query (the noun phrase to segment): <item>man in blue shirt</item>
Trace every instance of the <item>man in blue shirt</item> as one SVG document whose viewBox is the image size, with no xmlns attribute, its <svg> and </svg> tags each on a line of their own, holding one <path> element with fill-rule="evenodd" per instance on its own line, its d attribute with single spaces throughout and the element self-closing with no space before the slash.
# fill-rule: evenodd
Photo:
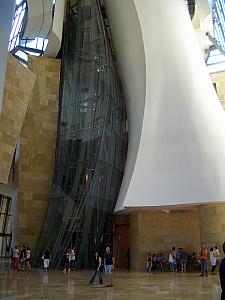
<svg viewBox="0 0 225 300">
<path fill-rule="evenodd" d="M 111 287 L 113 286 L 111 276 L 113 268 L 114 270 L 115 263 L 115 259 L 113 255 L 110 251 L 110 248 L 108 247 L 106 247 L 106 252 L 104 258 L 105 271 L 106 277 L 107 287 Z"/>
<path fill-rule="evenodd" d="M 220 265 L 219 271 L 220 275 L 220 282 L 222 291 L 221 296 L 221 300 L 225 300 L 225 257 L 224 257 L 221 262 Z M 223 244 L 223 251 L 225 254 L 225 241 Z"/>
</svg>

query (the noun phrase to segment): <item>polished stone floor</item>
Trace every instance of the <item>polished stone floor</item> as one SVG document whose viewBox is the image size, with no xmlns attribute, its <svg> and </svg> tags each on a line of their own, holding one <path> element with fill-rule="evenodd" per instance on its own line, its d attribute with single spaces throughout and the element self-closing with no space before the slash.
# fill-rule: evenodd
<svg viewBox="0 0 225 300">
<path fill-rule="evenodd" d="M 14 272 L 5 264 L 0 263 L 0 299 L 10 300 L 23 299 L 42 299 L 61 300 L 74 299 L 81 300 L 85 299 L 104 300 L 118 299 L 141 300 L 149 299 L 156 300 L 176 299 L 183 300 L 189 299 L 192 300 L 213 300 L 220 299 L 220 288 L 218 275 L 206 277 L 199 277 L 199 273 L 159 273 L 149 274 L 145 272 L 125 271 L 115 270 L 113 277 L 114 288 L 100 287 L 96 284 L 90 288 L 87 284 L 90 275 L 90 271 L 75 271 L 68 274 L 58 271 L 50 271 L 47 273 L 42 270 L 34 270 L 31 272 Z"/>
</svg>

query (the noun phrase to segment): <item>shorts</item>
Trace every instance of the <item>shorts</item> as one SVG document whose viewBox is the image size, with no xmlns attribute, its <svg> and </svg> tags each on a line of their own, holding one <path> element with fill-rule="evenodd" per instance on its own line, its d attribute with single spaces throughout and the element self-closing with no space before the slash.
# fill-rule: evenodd
<svg viewBox="0 0 225 300">
<path fill-rule="evenodd" d="M 112 273 L 112 265 L 105 265 L 105 274 L 108 275 Z"/>
<path fill-rule="evenodd" d="M 44 268 L 48 268 L 49 266 L 49 261 L 51 260 L 47 259 L 44 259 Z"/>
</svg>

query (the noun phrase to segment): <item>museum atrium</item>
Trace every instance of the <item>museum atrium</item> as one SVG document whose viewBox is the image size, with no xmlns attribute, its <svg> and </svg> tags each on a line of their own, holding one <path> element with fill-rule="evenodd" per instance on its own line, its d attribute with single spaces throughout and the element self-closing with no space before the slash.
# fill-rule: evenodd
<svg viewBox="0 0 225 300">
<path fill-rule="evenodd" d="M 31 284 L 37 294 L 19 288 L 18 284 L 29 278 L 16 278 L 13 295 L 9 293 L 10 280 L 0 273 L 0 299 L 18 299 L 18 294 L 25 299 L 69 298 L 75 295 L 80 299 L 99 299 L 107 297 L 107 292 L 96 291 L 86 294 L 86 271 L 92 266 L 93 254 L 97 251 L 104 253 L 106 246 L 110 247 L 116 259 L 117 278 L 119 289 L 106 299 L 146 299 L 149 278 L 145 275 L 147 253 L 160 253 L 167 258 L 172 248 L 185 249 L 189 253 L 198 253 L 203 243 L 208 248 L 217 245 L 222 255 L 222 245 L 225 240 L 225 21 L 225 4 L 224 0 L 50 0 L 2 0 L 0 15 L 0 257 L 5 269 L 16 245 L 30 247 L 32 268 L 39 270 L 42 264 L 41 257 L 47 248 L 51 249 L 50 275 L 55 277 L 42 277 L 42 291 L 38 298 L 36 271 L 29 273 Z M 207 287 L 202 286 L 202 278 L 188 277 L 162 277 L 156 274 L 154 286 L 149 291 L 155 295 L 155 299 L 218 299 L 220 291 L 218 276 L 208 280 Z M 66 250 L 75 247 L 76 257 L 76 271 L 68 278 L 60 278 L 60 271 L 64 266 Z M 63 281 L 62 294 L 57 295 L 57 283 L 60 287 Z M 191 294 L 187 292 L 191 284 L 195 285 Z M 166 285 L 160 288 L 160 283 L 168 281 Z M 68 294 L 64 285 L 70 285 Z M 77 282 L 76 293 L 72 287 Z M 46 297 L 46 286 L 50 291 Z M 123 276 L 128 277 L 123 284 Z"/>
</svg>

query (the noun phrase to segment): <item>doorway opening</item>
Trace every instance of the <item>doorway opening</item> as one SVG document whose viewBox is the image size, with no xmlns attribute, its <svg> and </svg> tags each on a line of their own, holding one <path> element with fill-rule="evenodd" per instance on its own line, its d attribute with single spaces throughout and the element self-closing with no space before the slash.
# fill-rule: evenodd
<svg viewBox="0 0 225 300">
<path fill-rule="evenodd" d="M 129 268 L 130 266 L 130 233 L 129 224 L 114 224 L 113 241 L 113 251 L 115 256 L 116 262 L 116 266 L 119 268 Z"/>
</svg>

